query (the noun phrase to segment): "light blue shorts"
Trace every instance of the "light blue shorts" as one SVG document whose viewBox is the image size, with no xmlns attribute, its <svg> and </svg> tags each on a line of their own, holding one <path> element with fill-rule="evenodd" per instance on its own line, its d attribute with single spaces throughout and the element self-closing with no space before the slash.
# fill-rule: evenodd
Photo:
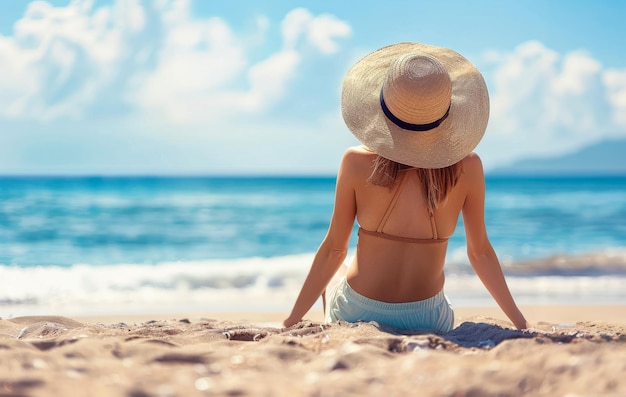
<svg viewBox="0 0 626 397">
<path fill-rule="evenodd" d="M 443 290 L 433 297 L 424 300 L 404 303 L 388 303 L 368 298 L 358 293 L 351 288 L 344 277 L 327 295 L 328 309 L 326 316 L 326 322 L 335 322 L 342 320 L 349 322 L 366 321 L 364 322 L 374 321 L 383 326 L 391 327 L 403 332 L 432 332 L 440 334 L 446 333 L 453 329 L 454 323 L 454 312 Z"/>
</svg>

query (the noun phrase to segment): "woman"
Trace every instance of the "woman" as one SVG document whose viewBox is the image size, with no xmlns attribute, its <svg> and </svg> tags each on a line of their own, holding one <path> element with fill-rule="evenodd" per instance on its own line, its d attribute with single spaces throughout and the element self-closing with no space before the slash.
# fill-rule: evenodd
<svg viewBox="0 0 626 397">
<path fill-rule="evenodd" d="M 453 311 L 444 294 L 444 267 L 448 238 L 454 232 L 459 215 L 463 215 L 469 260 L 476 273 L 504 312 L 518 329 L 527 328 L 527 322 L 513 300 L 486 231 L 484 220 L 485 181 L 480 158 L 472 152 L 482 137 L 487 125 L 489 106 L 487 89 L 481 74 L 468 60 L 452 50 L 418 43 L 400 43 L 379 49 L 356 63 L 345 76 L 342 92 L 342 112 L 347 126 L 364 146 L 349 148 L 342 158 L 337 177 L 335 205 L 328 231 L 316 254 L 311 268 L 291 313 L 284 323 L 287 328 L 300 320 L 322 294 L 327 321 L 372 321 L 404 331 L 448 332 L 454 327 Z M 333 288 L 329 284 L 344 262 L 355 218 L 360 226 L 356 254 L 341 280 Z"/>
</svg>

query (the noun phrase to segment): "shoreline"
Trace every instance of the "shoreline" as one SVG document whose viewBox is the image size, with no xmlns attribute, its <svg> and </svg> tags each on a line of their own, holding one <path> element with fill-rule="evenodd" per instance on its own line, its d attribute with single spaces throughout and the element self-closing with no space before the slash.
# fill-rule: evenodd
<svg viewBox="0 0 626 397">
<path fill-rule="evenodd" d="M 69 316 L 77 321 L 87 323 L 101 323 L 110 324 L 124 322 L 131 322 L 138 323 L 150 321 L 161 321 L 187 319 L 192 320 L 209 319 L 219 321 L 239 322 L 238 321 L 271 324 L 279 323 L 289 315 L 287 311 L 273 311 L 207 311 L 151 313 L 88 314 Z M 626 304 L 599 304 L 577 305 L 557 304 L 559 305 L 519 305 L 520 309 L 531 324 L 547 323 L 552 324 L 566 324 L 573 325 L 579 322 L 599 322 L 626 325 Z M 456 324 L 469 319 L 483 318 L 487 320 L 491 319 L 506 323 L 508 319 L 498 306 L 470 306 L 468 307 L 454 307 Z M 303 319 L 315 322 L 324 322 L 322 310 L 311 310 Z"/>
</svg>

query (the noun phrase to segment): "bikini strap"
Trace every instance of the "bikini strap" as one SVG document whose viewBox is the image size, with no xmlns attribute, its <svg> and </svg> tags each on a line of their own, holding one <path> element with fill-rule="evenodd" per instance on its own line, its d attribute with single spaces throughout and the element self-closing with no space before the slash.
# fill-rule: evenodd
<svg viewBox="0 0 626 397">
<path fill-rule="evenodd" d="M 382 233 L 384 227 L 399 197 L 406 178 L 406 173 L 402 172 L 400 175 L 400 180 L 396 184 L 394 188 L 394 194 L 388 206 L 386 211 L 381 220 L 376 230 L 377 233 Z"/>
<path fill-rule="evenodd" d="M 400 179 L 394 187 L 394 192 L 391 200 L 376 230 L 376 233 L 383 233 L 384 227 L 394 208 L 407 179 L 405 171 L 400 174 Z M 431 230 L 433 235 L 432 240 L 439 240 L 437 227 L 435 218 L 434 213 L 429 211 L 430 215 Z"/>
</svg>

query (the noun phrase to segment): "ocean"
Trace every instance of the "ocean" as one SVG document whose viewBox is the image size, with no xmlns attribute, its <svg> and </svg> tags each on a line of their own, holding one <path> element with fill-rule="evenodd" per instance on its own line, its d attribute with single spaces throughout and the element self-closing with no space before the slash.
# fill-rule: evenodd
<svg viewBox="0 0 626 397">
<path fill-rule="evenodd" d="M 325 233 L 332 213 L 335 177 L 5 177 L 0 177 L 0 317 L 40 314 L 85 315 L 93 314 L 246 311 L 289 311 L 317 249 Z M 487 176 L 486 219 L 489 236 L 503 265 L 512 294 L 520 304 L 563 304 L 626 303 L 626 177 L 521 177 Z M 466 256 L 462 219 L 450 240 L 446 268 L 446 291 L 454 306 L 496 305 L 472 271 Z M 351 252 L 357 242 L 353 233 Z"/>
</svg>

